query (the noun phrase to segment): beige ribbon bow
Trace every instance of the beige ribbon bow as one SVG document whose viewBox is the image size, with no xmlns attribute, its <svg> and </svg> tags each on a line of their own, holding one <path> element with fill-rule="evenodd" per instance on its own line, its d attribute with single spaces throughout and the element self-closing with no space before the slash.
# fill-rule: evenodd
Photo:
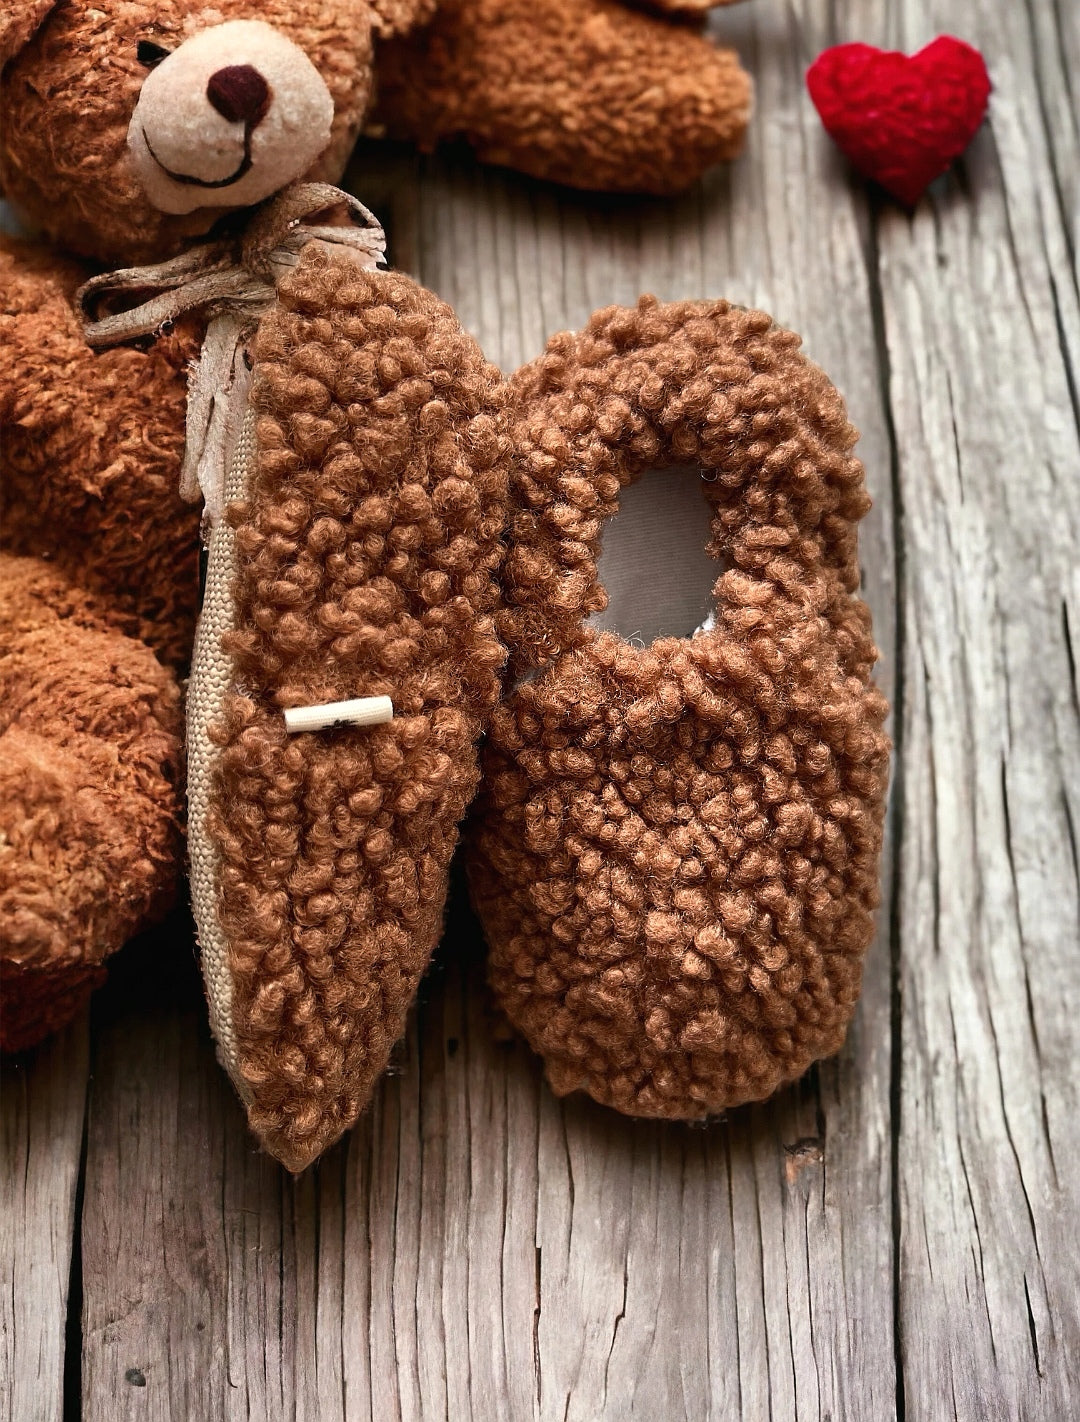
<svg viewBox="0 0 1080 1422">
<path fill-rule="evenodd" d="M 277 282 L 295 266 L 304 247 L 312 243 L 344 249 L 365 269 L 374 270 L 385 255 L 385 234 L 374 216 L 355 198 L 330 184 L 296 183 L 256 210 L 242 234 L 204 244 L 162 264 L 118 270 L 92 278 L 75 294 L 89 345 L 102 349 L 140 336 L 161 334 L 182 313 L 201 310 L 210 318 L 199 358 L 190 371 L 185 450 L 179 492 L 188 502 L 205 501 L 205 516 L 213 526 L 224 511 L 224 474 L 242 422 L 250 371 L 246 347 L 261 318 L 277 299 Z M 154 293 L 131 309 L 109 310 L 117 297 Z"/>
</svg>

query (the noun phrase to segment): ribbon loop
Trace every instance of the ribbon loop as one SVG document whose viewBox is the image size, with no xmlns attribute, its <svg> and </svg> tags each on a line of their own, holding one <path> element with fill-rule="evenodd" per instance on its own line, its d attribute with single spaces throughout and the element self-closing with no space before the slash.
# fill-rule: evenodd
<svg viewBox="0 0 1080 1422">
<path fill-rule="evenodd" d="M 202 495 L 211 527 L 224 512 L 224 478 L 230 451 L 242 420 L 249 386 L 246 348 L 261 317 L 277 299 L 277 283 L 295 266 L 304 248 L 310 244 L 343 250 L 366 270 L 374 270 L 385 257 L 385 235 L 375 217 L 356 198 L 329 184 L 297 182 L 256 210 L 242 235 L 206 243 L 161 264 L 119 270 L 91 278 L 75 295 L 87 342 L 97 350 L 145 335 L 156 335 L 182 314 L 199 311 L 209 317 L 200 357 L 190 372 L 185 451 L 180 482 L 181 497 L 193 503 Z M 125 309 L 111 309 L 122 297 L 146 298 Z"/>
<path fill-rule="evenodd" d="M 311 242 L 349 249 L 367 269 L 374 269 L 385 255 L 385 235 L 376 218 L 359 200 L 330 184 L 306 183 L 287 188 L 275 199 L 256 212 L 243 237 L 242 262 L 246 269 L 272 283 L 296 263 L 302 249 Z M 310 219 L 324 218 L 322 223 L 313 224 Z"/>
</svg>

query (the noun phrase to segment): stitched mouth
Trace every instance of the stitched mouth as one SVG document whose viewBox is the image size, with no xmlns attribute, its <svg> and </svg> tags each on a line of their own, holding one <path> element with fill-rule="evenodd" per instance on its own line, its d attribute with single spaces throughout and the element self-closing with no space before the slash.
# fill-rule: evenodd
<svg viewBox="0 0 1080 1422">
<path fill-rule="evenodd" d="M 251 139 L 254 125 L 246 122 L 244 130 L 244 143 L 243 158 L 233 173 L 219 180 L 206 180 L 172 170 L 163 163 L 155 153 L 144 128 L 140 130 L 147 149 L 156 164 L 171 180 L 184 185 L 202 187 L 208 189 L 220 189 L 230 186 L 245 176 L 252 166 Z"/>
</svg>

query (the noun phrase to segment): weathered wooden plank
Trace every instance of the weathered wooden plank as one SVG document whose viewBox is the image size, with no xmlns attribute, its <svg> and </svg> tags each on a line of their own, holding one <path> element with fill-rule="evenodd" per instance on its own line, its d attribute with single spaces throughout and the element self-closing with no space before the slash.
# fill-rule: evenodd
<svg viewBox="0 0 1080 1422">
<path fill-rule="evenodd" d="M 1068 91 L 1062 79 L 1055 98 L 1042 87 L 1060 65 L 1038 7 L 932 6 L 912 1 L 886 38 L 910 49 L 949 24 L 984 48 L 995 83 L 991 120 L 960 169 L 912 219 L 887 210 L 877 226 L 904 553 L 903 608 L 904 825 L 900 866 L 902 1061 L 898 1162 L 901 1215 L 900 1329 L 908 1418 L 1067 1416 L 1076 1399 L 1080 1314 L 1074 1230 L 1078 1207 L 1077 1024 L 1078 900 L 1076 834 L 1080 788 L 1080 712 L 1076 692 L 1080 448 L 1070 371 L 1076 369 L 1080 331 L 1064 206 L 1053 180 L 1053 160 L 1072 139 L 1053 125 Z M 880 40 L 878 7 L 851 7 L 865 37 Z M 1072 28 L 1076 7 L 1064 6 L 1055 18 Z"/>
<path fill-rule="evenodd" d="M 1024 120 L 1037 126 L 1034 147 L 1042 153 L 1044 144 L 1048 162 L 1037 161 L 1033 170 L 1040 178 L 1040 205 L 1047 200 L 1057 206 L 1056 221 L 1064 225 L 1074 262 L 1077 242 L 1080 238 L 1080 101 L 1076 77 L 1080 72 L 1080 11 L 1072 0 L 1025 0 L 1031 63 L 1034 73 L 1034 91 L 1026 84 L 1028 98 Z M 1069 280 L 1067 265 L 1056 268 L 1061 279 Z M 1022 111 L 1018 105 L 1012 112 L 1015 118 Z M 1032 109 L 1031 100 L 1036 100 L 1037 113 Z"/>
<path fill-rule="evenodd" d="M 189 982 L 193 971 L 189 931 L 182 917 L 132 944 L 112 968 L 109 986 L 98 998 L 92 1020 L 92 1080 L 88 1120 L 82 1236 L 82 1382 L 84 1415 L 90 1418 L 218 1416 L 227 1387 L 226 1348 L 228 1315 L 226 1237 L 222 1213 L 224 1164 L 223 1120 L 228 1111 Z"/>
<path fill-rule="evenodd" d="M 85 1013 L 69 1029 L 36 1050 L 4 1062 L 0 1084 L 0 1250 L 4 1280 L 0 1295 L 0 1415 L 12 1422 L 56 1422 L 64 1415 L 65 1338 L 73 1243 L 76 1233 L 76 1203 L 87 1091 L 88 1035 Z"/>
</svg>

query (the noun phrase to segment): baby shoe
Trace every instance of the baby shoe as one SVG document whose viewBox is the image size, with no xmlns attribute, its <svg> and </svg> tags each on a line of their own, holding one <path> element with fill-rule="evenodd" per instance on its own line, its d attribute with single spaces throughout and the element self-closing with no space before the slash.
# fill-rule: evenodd
<svg viewBox="0 0 1080 1422">
<path fill-rule="evenodd" d="M 300 1170 L 354 1123 L 383 1072 L 441 928 L 450 860 L 478 778 L 477 742 L 497 697 L 504 654 L 493 622 L 506 496 L 506 437 L 501 425 L 499 376 L 442 301 L 401 274 L 373 271 L 315 252 L 278 284 L 278 303 L 258 327 L 248 408 L 227 468 L 224 514 L 212 539 L 189 697 L 189 812 L 192 891 L 213 1028 L 221 1056 L 263 1145 L 291 1170 Z"/>
<path fill-rule="evenodd" d="M 860 989 L 862 958 L 872 936 L 888 766 L 885 699 L 869 680 L 876 658 L 868 609 L 857 595 L 856 525 L 869 506 L 852 428 L 837 390 L 768 316 L 717 302 L 663 304 L 645 297 L 636 308 L 599 311 L 581 334 L 562 334 L 507 383 L 512 447 L 509 535 L 499 632 L 511 651 L 511 680 L 491 724 L 467 853 L 471 892 L 490 947 L 490 979 L 500 1006 L 541 1056 L 556 1094 L 583 1091 L 631 1115 L 695 1119 L 767 1095 L 840 1047 Z"/>
</svg>

